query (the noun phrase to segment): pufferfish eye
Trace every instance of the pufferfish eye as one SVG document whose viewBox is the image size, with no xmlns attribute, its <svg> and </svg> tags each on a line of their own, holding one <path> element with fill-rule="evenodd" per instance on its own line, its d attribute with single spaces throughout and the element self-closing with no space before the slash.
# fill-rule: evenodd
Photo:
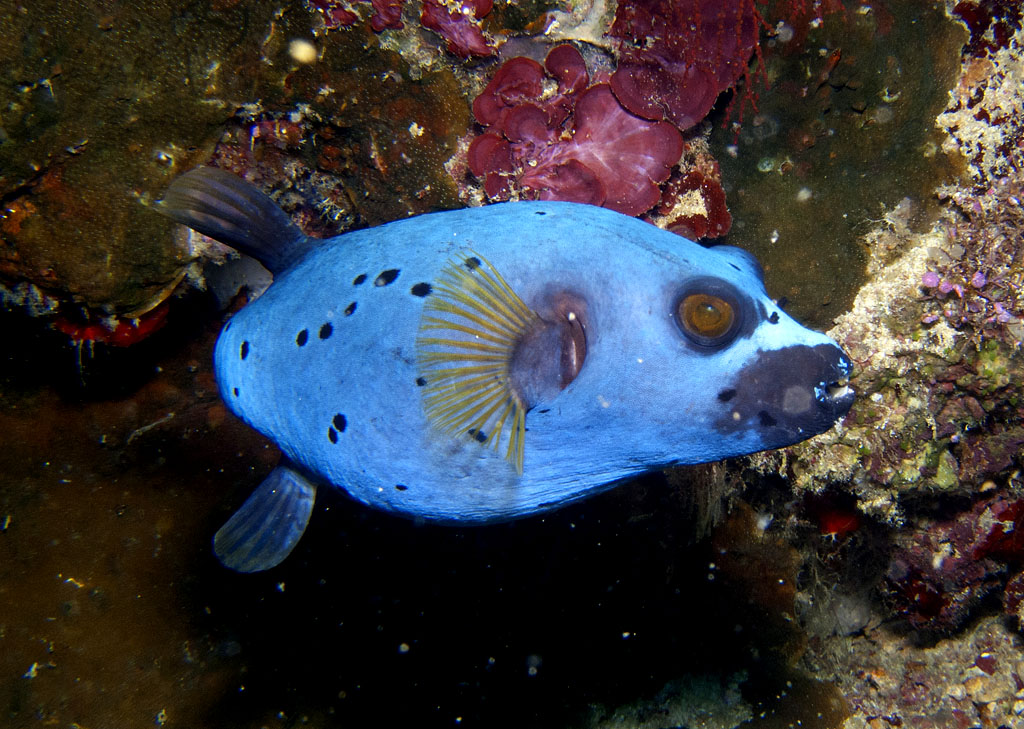
<svg viewBox="0 0 1024 729">
<path fill-rule="evenodd" d="M 675 318 L 681 330 L 691 342 L 702 347 L 718 348 L 732 341 L 735 337 L 740 326 L 742 313 L 736 297 L 729 287 L 720 282 L 712 282 L 700 281 L 686 287 L 678 298 L 675 310 Z"/>
</svg>

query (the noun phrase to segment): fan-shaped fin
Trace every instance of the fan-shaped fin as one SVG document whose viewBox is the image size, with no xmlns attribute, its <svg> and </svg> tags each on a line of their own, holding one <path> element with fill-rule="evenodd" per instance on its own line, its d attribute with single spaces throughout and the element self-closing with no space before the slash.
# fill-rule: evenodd
<svg viewBox="0 0 1024 729">
<path fill-rule="evenodd" d="M 225 566 L 240 572 L 253 572 L 267 570 L 277 565 L 287 557 L 301 538 L 310 517 L 315 498 L 316 486 L 289 466 L 277 466 L 214 536 L 214 553 Z"/>
<path fill-rule="evenodd" d="M 500 441 L 507 441 L 505 456 L 521 474 L 523 467 L 526 406 L 511 384 L 510 367 L 515 347 L 540 319 L 516 294 L 494 267 L 481 256 L 470 253 L 459 260 L 449 261 L 424 306 L 417 346 L 420 374 L 425 379 L 424 402 L 429 420 L 444 432 L 471 437 L 498 450 Z"/>
</svg>

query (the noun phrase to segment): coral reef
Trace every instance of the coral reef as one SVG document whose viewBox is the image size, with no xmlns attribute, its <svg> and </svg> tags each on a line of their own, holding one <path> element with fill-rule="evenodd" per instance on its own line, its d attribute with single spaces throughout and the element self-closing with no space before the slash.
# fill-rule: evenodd
<svg viewBox="0 0 1024 729">
<path fill-rule="evenodd" d="M 587 725 L 587 729 L 656 729 L 669 726 L 698 726 L 704 729 L 733 729 L 751 721 L 753 714 L 751 707 L 742 698 L 741 686 L 745 679 L 744 675 L 737 675 L 723 681 L 706 676 L 690 676 L 674 680 L 663 687 L 653 699 L 615 708 L 608 716 L 599 715 Z"/>
<path fill-rule="evenodd" d="M 843 729 L 891 729 L 896 726 L 929 729 L 1013 728 L 1019 726 L 1024 716 L 1024 701 L 1021 697 L 1024 673 L 1017 637 L 997 616 L 981 619 L 968 636 L 941 640 L 933 645 L 917 645 L 912 637 L 890 633 L 875 626 L 864 634 L 845 639 L 832 655 L 813 660 L 818 674 L 831 676 L 852 707 L 852 714 L 843 725 Z"/>
<path fill-rule="evenodd" d="M 1024 150 L 1020 120 L 1024 90 L 1024 37 L 1017 8 L 995 3 L 951 3 L 949 10 L 964 18 L 971 31 L 946 107 L 936 114 L 937 146 L 960 161 L 965 174 L 937 187 L 932 201 L 919 192 L 889 206 L 861 239 L 868 254 L 867 283 L 859 288 L 849 311 L 839 316 L 831 332 L 856 362 L 851 382 L 860 397 L 839 429 L 786 452 L 760 456 L 748 462 L 766 476 L 780 472 L 796 493 L 775 503 L 776 528 L 800 546 L 806 563 L 797 602 L 812 636 L 801 664 L 815 675 L 832 675 L 853 708 L 844 729 L 915 727 L 1016 727 L 1024 715 L 1019 640 L 1024 601 L 1021 538 L 1024 492 L 1021 474 L 1024 439 L 1024 304 L 1020 293 L 1024 275 Z"/>
<path fill-rule="evenodd" d="M 226 73 L 227 68 L 249 68 L 259 55 L 259 40 L 240 36 L 243 10 L 200 8 L 183 14 L 176 2 L 155 2 L 144 7 L 131 5 L 105 10 L 93 6 L 45 3 L 7 4 L 1 12 L 6 30 L 0 40 L 0 57 L 6 58 L 0 78 L 3 118 L 0 133 L 0 197 L 4 202 L 0 232 L 0 274 L 7 282 L 29 281 L 63 300 L 71 299 L 101 310 L 102 315 L 138 316 L 160 303 L 183 278 L 187 256 L 161 219 L 139 203 L 156 197 L 176 171 L 200 163 L 232 110 L 220 100 L 242 94 L 245 74 Z M 247 14 L 249 24 L 268 28 L 273 10 L 266 8 Z M 179 34 L 191 38 L 187 46 L 178 41 Z M 150 62 L 155 52 L 163 62 Z"/>
<path fill-rule="evenodd" d="M 683 160 L 664 186 L 660 203 L 645 217 L 661 227 L 693 240 L 723 238 L 729 231 L 733 221 L 727 207 L 725 193 L 720 184 L 721 175 L 718 164 L 702 144 L 692 143 L 687 146 Z"/>
<path fill-rule="evenodd" d="M 253 14 L 229 4 L 200 13 L 159 6 L 145 10 L 129 8 L 99 19 L 78 6 L 58 11 L 39 4 L 11 18 L 11 31 L 0 42 L 5 57 L 21 59 L 3 77 L 10 108 L 3 116 L 0 189 L 5 205 L 1 221 L 0 273 L 6 306 L 25 299 L 15 291 L 28 284 L 53 305 L 34 311 L 77 341 L 131 343 L 157 330 L 152 314 L 175 291 L 181 293 L 202 282 L 205 243 L 179 235 L 147 207 L 177 173 L 204 161 L 232 169 L 270 190 L 312 235 L 334 235 L 349 227 L 384 222 L 416 212 L 456 206 L 455 189 L 443 169 L 470 117 L 452 69 L 412 69 L 396 53 L 367 45 L 356 32 L 328 34 L 312 43 L 313 15 L 298 9 L 276 19 L 269 8 Z M 137 89 L 134 74 L 145 68 L 153 47 L 169 47 L 164 63 Z M 171 40 L 177 32 L 191 34 L 190 46 Z M 45 34 L 32 29 L 49 26 L 54 18 L 64 18 Z M 18 48 L 38 35 L 38 44 Z M 24 79 L 40 80 L 25 88 Z"/>
<path fill-rule="evenodd" d="M 1009 564 L 1019 567 L 1024 559 L 1024 500 L 1008 500 L 1003 496 L 978 502 L 972 509 L 948 521 L 919 521 L 913 531 L 902 531 L 896 537 L 896 544 L 886 577 L 888 595 L 896 614 L 906 618 L 913 627 L 930 631 L 949 633 L 959 628 L 984 598 L 1001 589 Z M 1014 590 L 1009 588 L 1004 600 L 1008 613 L 1015 616 Z"/>
</svg>

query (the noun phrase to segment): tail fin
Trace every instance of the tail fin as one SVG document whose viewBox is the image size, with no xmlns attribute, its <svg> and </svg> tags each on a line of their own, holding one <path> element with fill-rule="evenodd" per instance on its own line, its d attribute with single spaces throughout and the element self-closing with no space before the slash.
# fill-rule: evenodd
<svg viewBox="0 0 1024 729">
<path fill-rule="evenodd" d="M 273 274 L 283 271 L 308 249 L 306 236 L 270 198 L 242 179 L 228 172 L 213 167 L 199 167 L 180 176 L 174 180 L 156 209 L 174 220 L 257 259 Z"/>
</svg>

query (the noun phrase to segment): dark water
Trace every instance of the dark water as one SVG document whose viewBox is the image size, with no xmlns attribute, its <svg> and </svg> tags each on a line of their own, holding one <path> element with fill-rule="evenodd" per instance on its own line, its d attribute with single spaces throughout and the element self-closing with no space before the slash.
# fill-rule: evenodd
<svg viewBox="0 0 1024 729">
<path fill-rule="evenodd" d="M 649 701 L 638 713 L 654 721 L 687 681 L 713 687 L 708 705 L 786 713 L 794 709 L 774 698 L 800 677 L 788 667 L 804 640 L 791 622 L 798 560 L 791 548 L 764 537 L 748 510 L 738 510 L 707 538 L 696 538 L 691 491 L 709 486 L 686 475 L 653 476 L 557 514 L 494 527 L 462 529 L 421 525 L 372 511 L 324 488 L 306 535 L 285 564 L 264 574 L 240 575 L 223 569 L 210 554 L 211 534 L 276 461 L 276 451 L 223 410 L 213 387 L 210 352 L 219 315 L 195 299 L 173 308 L 170 324 L 141 350 L 95 349 L 81 354 L 19 317 L 5 317 L 5 330 L 21 335 L 26 346 L 5 354 L 3 380 L 0 535 L 0 698 L 5 726 L 349 726 L 590 726 L 622 704 Z M 797 712 L 812 722 L 809 700 L 828 706 L 834 691 L 805 681 Z"/>
</svg>

